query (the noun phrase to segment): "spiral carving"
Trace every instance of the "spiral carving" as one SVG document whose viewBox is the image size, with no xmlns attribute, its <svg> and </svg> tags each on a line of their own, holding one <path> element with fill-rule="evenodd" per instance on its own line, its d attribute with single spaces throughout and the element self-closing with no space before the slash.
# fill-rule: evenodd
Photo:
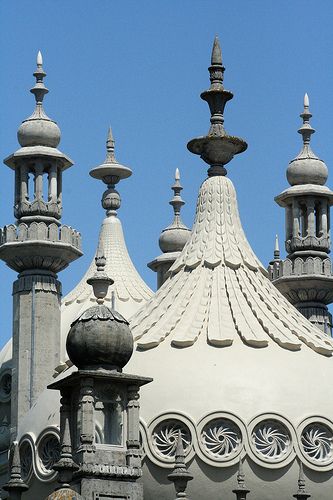
<svg viewBox="0 0 333 500">
<path fill-rule="evenodd" d="M 20 451 L 21 471 L 23 480 L 27 480 L 31 472 L 32 468 L 32 449 L 29 443 L 25 441 L 20 447 Z"/>
<path fill-rule="evenodd" d="M 316 461 L 321 462 L 325 462 L 331 459 L 333 455 L 333 433 L 328 427 L 323 424 L 319 423 L 315 423 L 309 425 L 304 429 L 301 437 L 301 441 L 304 451 L 309 458 Z"/>
<path fill-rule="evenodd" d="M 205 425 L 202 432 L 201 439 L 203 445 L 207 452 L 217 458 L 226 458 L 233 454 L 235 454 L 239 448 L 242 440 L 240 429 L 231 421 L 227 419 L 218 419 L 212 421 Z"/>
<path fill-rule="evenodd" d="M 47 471 L 51 471 L 54 465 L 60 458 L 60 444 L 58 438 L 52 434 L 45 437 L 40 444 L 39 449 L 39 455 L 41 462 L 43 466 Z"/>
<path fill-rule="evenodd" d="M 189 430 L 186 425 L 182 422 L 174 420 L 166 420 L 160 424 L 154 429 L 153 436 L 153 444 L 156 452 L 165 458 L 173 458 L 175 454 L 179 432 L 180 430 L 182 438 L 185 454 L 189 451 L 191 444 L 191 434 Z"/>
<path fill-rule="evenodd" d="M 263 456 L 264 458 L 274 460 L 281 459 L 289 451 L 291 444 L 291 439 L 288 431 L 282 424 L 274 420 L 270 420 L 259 423 L 254 429 L 252 436 L 252 441 L 258 454 Z"/>
</svg>

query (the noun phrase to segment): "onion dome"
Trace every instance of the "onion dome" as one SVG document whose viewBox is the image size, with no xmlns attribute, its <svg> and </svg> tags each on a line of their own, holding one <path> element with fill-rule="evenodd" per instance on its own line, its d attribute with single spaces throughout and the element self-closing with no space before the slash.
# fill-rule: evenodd
<svg viewBox="0 0 333 500">
<path fill-rule="evenodd" d="M 56 148 L 59 144 L 61 135 L 60 130 L 57 124 L 47 116 L 43 108 L 43 100 L 48 91 L 44 84 L 43 80 L 46 74 L 43 68 L 43 62 L 41 53 L 39 50 L 37 57 L 37 69 L 33 74 L 36 79 L 36 84 L 31 90 L 35 97 L 36 103 L 36 107 L 33 113 L 30 117 L 23 121 L 18 130 L 18 141 L 22 147 L 41 146 Z"/>
<path fill-rule="evenodd" d="M 181 221 L 180 212 L 181 208 L 185 203 L 182 199 L 180 193 L 183 188 L 180 183 L 180 175 L 178 167 L 175 173 L 175 182 L 172 188 L 174 195 L 170 203 L 174 210 L 174 221 L 166 228 L 162 232 L 159 239 L 159 244 L 161 251 L 165 253 L 172 252 L 178 252 L 183 249 L 190 236 L 190 229 Z"/>
<path fill-rule="evenodd" d="M 295 185 L 308 184 L 323 185 L 326 183 L 328 176 L 328 169 L 325 163 L 315 155 L 310 146 L 311 136 L 315 131 L 310 124 L 310 119 L 312 115 L 309 110 L 309 99 L 307 94 L 304 95 L 304 109 L 300 116 L 303 120 L 303 124 L 298 131 L 302 135 L 303 141 L 303 146 L 301 151 L 297 157 L 289 163 L 287 170 L 287 180 L 291 186 Z"/>
<path fill-rule="evenodd" d="M 83 500 L 83 498 L 80 494 L 68 487 L 64 487 L 57 490 L 50 494 L 46 499 L 47 500 Z"/>
<path fill-rule="evenodd" d="M 131 357 L 133 350 L 133 338 L 129 327 L 129 323 L 117 312 L 103 304 L 109 285 L 114 282 L 104 271 L 106 260 L 100 253 L 95 259 L 97 270 L 94 276 L 87 280 L 88 284 L 92 285 L 96 299 L 97 304 L 84 311 L 72 324 L 67 339 L 66 347 L 68 355 L 73 364 L 80 369 L 97 369 L 102 368 L 120 371 L 124 367 Z"/>
</svg>

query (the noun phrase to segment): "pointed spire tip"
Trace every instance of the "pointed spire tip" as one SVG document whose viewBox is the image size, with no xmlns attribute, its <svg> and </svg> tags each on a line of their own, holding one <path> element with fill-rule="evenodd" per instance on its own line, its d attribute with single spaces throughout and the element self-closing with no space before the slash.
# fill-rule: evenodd
<svg viewBox="0 0 333 500">
<path fill-rule="evenodd" d="M 109 125 L 107 137 L 108 142 L 109 141 L 113 141 L 114 139 L 113 140 L 113 135 L 111 125 Z"/>
<path fill-rule="evenodd" d="M 217 34 L 214 39 L 213 47 L 212 49 L 211 64 L 214 65 L 222 65 L 222 53 L 219 41 Z"/>
<path fill-rule="evenodd" d="M 176 168 L 175 173 L 175 181 L 179 181 L 180 179 L 180 173 L 179 168 Z"/>
<path fill-rule="evenodd" d="M 305 93 L 304 98 L 304 107 L 309 107 L 309 97 L 307 93 Z"/>
<path fill-rule="evenodd" d="M 43 60 L 41 51 L 39 49 L 37 56 L 37 66 L 42 66 L 43 64 Z"/>
</svg>

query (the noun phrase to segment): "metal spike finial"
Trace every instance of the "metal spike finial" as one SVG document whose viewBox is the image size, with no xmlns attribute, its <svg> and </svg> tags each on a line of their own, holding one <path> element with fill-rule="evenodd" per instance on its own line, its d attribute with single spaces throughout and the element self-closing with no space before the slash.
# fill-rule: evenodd
<svg viewBox="0 0 333 500">
<path fill-rule="evenodd" d="M 58 483 L 60 483 L 60 488 L 59 487 L 56 489 L 64 488 L 69 488 L 73 477 L 73 473 L 79 469 L 79 466 L 74 462 L 72 452 L 72 444 L 71 440 L 69 418 L 68 413 L 64 418 L 63 423 L 61 427 L 61 448 L 60 459 L 53 465 L 53 469 L 58 472 Z"/>
<path fill-rule="evenodd" d="M 176 499 L 181 498 L 185 500 L 187 499 L 186 490 L 188 481 L 192 480 L 193 477 L 187 470 L 185 462 L 185 452 L 183 444 L 183 440 L 180 428 L 178 432 L 175 453 L 175 464 L 173 472 L 168 475 L 168 479 L 173 482 L 176 490 Z"/>
<path fill-rule="evenodd" d="M 182 199 L 180 194 L 183 189 L 182 185 L 180 183 L 180 173 L 178 168 L 177 167 L 175 174 L 175 182 L 171 189 L 172 189 L 174 193 L 174 197 L 172 199 L 169 203 L 172 207 L 173 205 L 175 219 L 173 223 L 177 222 L 176 218 L 180 216 L 180 212 L 181 208 L 185 203 Z"/>
</svg>

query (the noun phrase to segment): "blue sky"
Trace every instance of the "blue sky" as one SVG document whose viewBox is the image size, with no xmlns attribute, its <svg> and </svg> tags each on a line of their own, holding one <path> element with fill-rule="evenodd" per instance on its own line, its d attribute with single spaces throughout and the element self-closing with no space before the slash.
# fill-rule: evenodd
<svg viewBox="0 0 333 500">
<path fill-rule="evenodd" d="M 89 177 L 88 171 L 104 159 L 107 127 L 110 123 L 115 134 L 117 159 L 132 168 L 133 176 L 118 185 L 123 202 L 119 214 L 124 226 L 129 251 L 138 270 L 151 287 L 155 287 L 155 275 L 145 265 L 160 253 L 157 242 L 161 230 L 171 222 L 170 188 L 176 166 L 180 169 L 186 204 L 183 210 L 183 218 L 187 225 L 192 225 L 198 188 L 206 175 L 206 165 L 187 151 L 186 142 L 209 131 L 209 114 L 207 105 L 198 96 L 209 84 L 207 68 L 214 34 L 218 34 L 222 46 L 226 87 L 236 95 L 226 108 L 225 125 L 228 132 L 243 138 L 249 143 L 248 150 L 230 163 L 228 170 L 237 190 L 242 221 L 248 238 L 258 256 L 265 265 L 272 256 L 275 232 L 279 234 L 282 248 L 284 236 L 284 212 L 274 202 L 274 196 L 287 187 L 285 172 L 288 163 L 300 150 L 300 138 L 297 132 L 304 93 L 309 92 L 312 123 L 317 131 L 312 140 L 313 149 L 328 165 L 332 165 L 333 61 L 332 1 L 247 0 L 151 0 L 131 1 L 1 0 L 0 5 L 1 74 L 0 155 L 2 159 L 17 149 L 16 131 L 21 121 L 30 115 L 33 109 L 33 96 L 28 92 L 32 86 L 37 50 L 42 50 L 47 77 L 45 82 L 50 91 L 45 100 L 46 113 L 57 121 L 62 131 L 61 150 L 73 159 L 75 166 L 65 172 L 63 181 L 64 221 L 82 232 L 84 256 L 59 275 L 66 294 L 81 277 L 92 257 L 104 212 L 100 204 L 103 184 Z M 0 268 L 1 310 L 0 341 L 4 342 L 11 334 L 11 287 L 16 275 L 3 264 Z M 13 222 L 13 172 L 4 165 L 0 170 L 0 226 Z"/>
</svg>

